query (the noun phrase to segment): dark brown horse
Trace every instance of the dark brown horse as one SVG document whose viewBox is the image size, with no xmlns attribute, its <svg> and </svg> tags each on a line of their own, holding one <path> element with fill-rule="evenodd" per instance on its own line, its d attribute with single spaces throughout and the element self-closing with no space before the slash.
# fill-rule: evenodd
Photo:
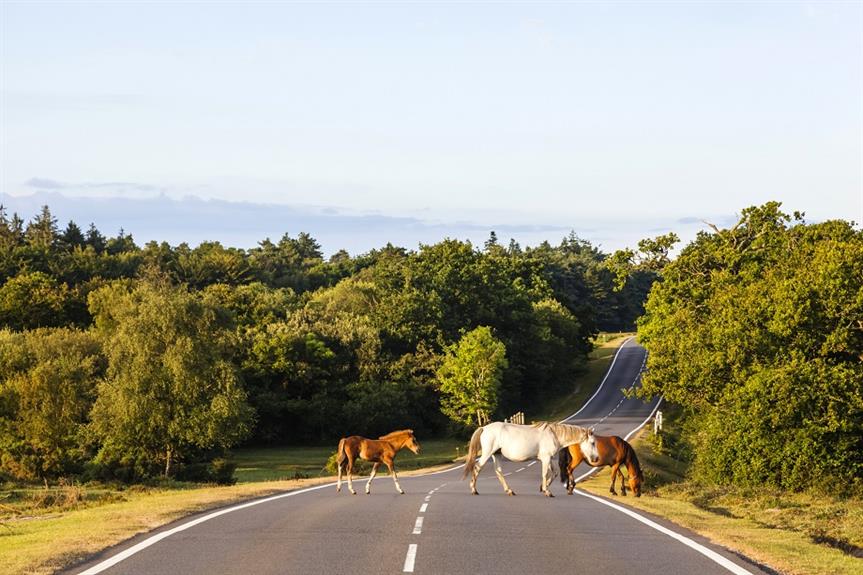
<svg viewBox="0 0 863 575">
<path fill-rule="evenodd" d="M 573 471 L 583 460 L 593 467 L 612 466 L 612 471 L 610 493 L 617 495 L 614 485 L 618 474 L 620 475 L 620 481 L 622 495 L 626 496 L 626 489 L 623 472 L 619 469 L 622 464 L 626 465 L 629 477 L 628 481 L 630 488 L 636 497 L 640 497 L 643 476 L 638 459 L 632 446 L 620 436 L 603 436 L 595 435 L 596 448 L 599 454 L 599 460 L 595 462 L 585 460 L 578 445 L 572 445 L 560 451 L 559 456 L 559 463 L 561 475 L 561 482 L 565 483 L 569 494 L 572 494 L 575 487 L 575 481 L 573 477 Z"/>
<path fill-rule="evenodd" d="M 405 494 L 400 486 L 394 466 L 394 458 L 401 449 L 408 448 L 416 454 L 420 452 L 420 446 L 411 429 L 390 432 L 376 440 L 358 436 L 351 436 L 343 438 L 339 442 L 337 454 L 338 480 L 337 491 L 341 490 L 343 467 L 346 471 L 348 487 L 351 493 L 355 495 L 356 493 L 352 485 L 352 473 L 355 459 L 359 457 L 374 464 L 365 490 L 366 494 L 370 494 L 370 486 L 381 463 L 385 464 L 393 478 L 398 493 Z"/>
</svg>

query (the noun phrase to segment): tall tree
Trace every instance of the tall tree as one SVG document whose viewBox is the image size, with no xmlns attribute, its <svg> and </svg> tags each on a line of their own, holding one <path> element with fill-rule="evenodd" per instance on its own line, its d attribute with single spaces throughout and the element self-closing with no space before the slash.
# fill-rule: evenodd
<svg viewBox="0 0 863 575">
<path fill-rule="evenodd" d="M 447 349 L 445 358 L 437 373 L 442 399 L 442 411 L 454 421 L 468 425 L 485 425 L 498 407 L 501 380 L 508 365 L 505 345 L 493 336 L 489 327 L 480 326 L 464 335 L 458 342 Z"/>
<path fill-rule="evenodd" d="M 90 303 L 97 327 L 104 339 L 108 365 L 106 378 L 99 386 L 99 396 L 92 412 L 92 430 L 102 445 L 97 460 L 119 466 L 130 460 L 135 462 L 135 474 L 150 475 L 158 463 L 167 477 L 172 474 L 175 463 L 205 450 L 230 447 L 249 435 L 253 416 L 237 373 L 231 362 L 232 332 L 223 312 L 204 303 L 184 289 L 152 281 L 140 283 L 129 292 L 124 286 L 109 286 L 91 294 Z"/>
</svg>

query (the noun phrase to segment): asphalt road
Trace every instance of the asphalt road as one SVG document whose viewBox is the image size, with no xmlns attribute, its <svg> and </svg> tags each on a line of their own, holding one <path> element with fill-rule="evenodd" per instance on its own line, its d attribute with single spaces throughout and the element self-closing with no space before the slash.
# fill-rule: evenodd
<svg viewBox="0 0 863 575">
<path fill-rule="evenodd" d="M 353 496 L 344 490 L 338 494 L 332 484 L 281 495 L 241 507 L 222 509 L 220 515 L 201 513 L 112 548 L 69 573 L 156 574 L 389 574 L 411 572 L 422 574 L 505 574 L 548 573 L 670 575 L 744 573 L 765 573 L 756 566 L 673 524 L 641 512 L 635 516 L 580 491 L 569 497 L 557 479 L 552 488 L 558 497 L 548 499 L 539 493 L 540 465 L 504 461 L 503 468 L 517 497 L 506 497 L 489 464 L 484 468 L 478 482 L 479 497 L 470 495 L 467 480 L 461 480 L 462 468 L 400 479 L 406 495 L 397 495 L 390 476 L 377 476 L 370 495 L 362 494 L 365 480 L 355 482 L 359 495 Z M 621 348 L 599 391 L 578 413 L 565 421 L 581 425 L 596 425 L 597 433 L 625 436 L 643 424 L 657 405 L 623 398 L 621 390 L 637 383 L 646 352 L 631 340 Z M 626 503 L 621 496 L 612 502 Z"/>
</svg>

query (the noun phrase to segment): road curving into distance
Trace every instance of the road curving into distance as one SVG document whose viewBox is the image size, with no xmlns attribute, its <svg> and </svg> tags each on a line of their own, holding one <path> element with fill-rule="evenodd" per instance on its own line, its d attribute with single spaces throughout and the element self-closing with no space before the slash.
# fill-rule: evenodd
<svg viewBox="0 0 863 575">
<path fill-rule="evenodd" d="M 370 496 L 363 494 L 365 480 L 357 481 L 358 496 L 336 492 L 334 483 L 293 491 L 188 517 L 109 549 L 67 573 L 93 575 L 97 573 L 124 574 L 391 574 L 409 572 L 421 574 L 504 574 L 549 573 L 666 575 L 767 573 L 750 562 L 670 522 L 622 506 L 626 498 L 603 499 L 578 490 L 569 497 L 557 479 L 551 489 L 558 496 L 549 500 L 539 492 L 540 465 L 505 461 L 502 466 L 517 497 L 506 497 L 489 463 L 478 480 L 479 497 L 470 495 L 468 482 L 461 479 L 463 466 L 424 475 L 400 478 L 407 495 L 397 494 L 389 477 L 377 477 Z M 629 338 L 618 351 L 600 387 L 583 408 L 563 421 L 585 426 L 595 425 L 598 434 L 630 436 L 649 420 L 659 403 L 624 398 L 621 390 L 638 384 L 646 351 Z M 576 478 L 589 472 L 588 467 L 576 469 Z"/>
</svg>

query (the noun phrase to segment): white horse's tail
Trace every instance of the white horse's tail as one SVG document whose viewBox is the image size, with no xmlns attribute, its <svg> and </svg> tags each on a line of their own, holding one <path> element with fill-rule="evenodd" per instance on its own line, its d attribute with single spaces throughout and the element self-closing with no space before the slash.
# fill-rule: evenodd
<svg viewBox="0 0 863 575">
<path fill-rule="evenodd" d="M 471 475 L 475 466 L 480 447 L 480 438 L 483 431 L 483 427 L 479 427 L 475 431 L 472 436 L 466 458 L 464 473 L 462 479 L 466 478 Z"/>
</svg>

